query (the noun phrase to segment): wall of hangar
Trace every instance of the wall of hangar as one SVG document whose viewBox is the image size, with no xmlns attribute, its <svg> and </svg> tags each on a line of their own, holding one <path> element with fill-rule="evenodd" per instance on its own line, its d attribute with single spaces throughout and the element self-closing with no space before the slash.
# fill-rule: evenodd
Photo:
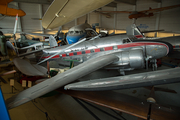
<svg viewBox="0 0 180 120">
<path fill-rule="evenodd" d="M 154 16 L 148 17 L 140 18 L 136 20 L 136 25 L 142 30 L 150 30 L 163 29 L 167 32 L 165 33 L 158 33 L 159 36 L 163 35 L 161 36 L 167 35 L 165 36 L 179 35 L 180 31 L 180 17 L 179 15 L 180 11 L 180 7 L 172 9 L 162 11 L 158 13 L 155 13 Z M 125 32 L 126 27 L 134 22 L 133 21 L 133 20 L 128 18 L 128 13 L 111 14 L 111 18 L 105 18 L 107 17 L 94 12 L 91 12 L 88 14 L 80 17 L 64 25 L 63 26 L 63 31 L 64 29 L 66 33 L 69 28 L 70 28 L 75 25 L 77 25 L 81 24 L 85 22 L 87 15 L 87 20 L 90 25 L 94 23 L 99 23 L 99 28 L 103 28 L 109 30 L 109 32 L 113 32 L 120 33 Z M 41 20 L 36 20 L 34 19 L 42 18 L 49 5 L 44 4 L 20 3 L 12 2 L 11 4 L 16 6 L 25 11 L 26 12 L 26 16 L 20 18 L 19 24 L 18 27 L 18 31 L 27 32 L 38 32 L 42 33 L 43 28 L 42 28 L 41 24 Z M 116 8 L 112 7 L 102 7 L 101 10 L 108 11 L 133 11 L 138 10 L 136 11 L 146 10 L 150 8 L 148 7 L 155 8 L 169 6 L 173 5 L 180 4 L 180 0 L 164 0 L 160 3 L 156 2 L 152 0 L 137 0 L 136 5 L 132 5 L 118 2 Z M 0 27 L 6 29 L 1 29 L 3 32 L 8 33 L 12 33 L 14 26 L 15 19 L 16 18 L 12 17 L 1 16 L 0 19 Z M 50 31 L 44 31 L 44 33 L 49 33 L 53 34 L 57 32 L 58 28 L 55 29 Z M 154 36 L 154 33 L 149 33 L 149 36 Z"/>
</svg>

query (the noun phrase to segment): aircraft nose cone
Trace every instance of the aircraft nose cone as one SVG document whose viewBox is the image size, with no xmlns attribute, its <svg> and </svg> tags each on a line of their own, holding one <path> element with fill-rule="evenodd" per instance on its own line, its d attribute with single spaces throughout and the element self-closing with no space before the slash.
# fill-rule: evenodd
<svg viewBox="0 0 180 120">
<path fill-rule="evenodd" d="M 168 43 L 169 42 L 164 42 L 163 40 L 163 44 L 164 43 L 168 46 L 169 50 L 168 54 L 171 54 L 173 52 L 173 48 L 172 44 Z"/>
</svg>

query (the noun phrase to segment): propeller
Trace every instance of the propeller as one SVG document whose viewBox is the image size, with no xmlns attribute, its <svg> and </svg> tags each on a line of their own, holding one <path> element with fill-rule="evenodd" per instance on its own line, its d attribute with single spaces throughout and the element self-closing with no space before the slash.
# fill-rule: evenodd
<svg viewBox="0 0 180 120">
<path fill-rule="evenodd" d="M 56 40 L 59 40 L 59 37 L 61 37 L 63 42 L 66 44 L 67 44 L 66 40 L 65 39 L 64 33 L 60 32 L 62 31 L 62 26 L 60 26 L 58 30 L 58 33 L 57 31 L 55 38 L 56 36 Z"/>
</svg>

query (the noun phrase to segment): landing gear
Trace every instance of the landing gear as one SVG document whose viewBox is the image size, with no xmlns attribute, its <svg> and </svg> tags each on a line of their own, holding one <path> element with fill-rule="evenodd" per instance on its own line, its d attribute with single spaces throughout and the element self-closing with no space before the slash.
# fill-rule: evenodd
<svg viewBox="0 0 180 120">
<path fill-rule="evenodd" d="M 151 60 L 150 61 L 150 65 L 152 66 L 152 70 L 155 71 L 157 70 L 157 60 L 155 59 Z"/>
<path fill-rule="evenodd" d="M 126 76 L 125 75 L 125 71 L 122 69 L 117 70 L 119 71 L 120 75 Z"/>
</svg>

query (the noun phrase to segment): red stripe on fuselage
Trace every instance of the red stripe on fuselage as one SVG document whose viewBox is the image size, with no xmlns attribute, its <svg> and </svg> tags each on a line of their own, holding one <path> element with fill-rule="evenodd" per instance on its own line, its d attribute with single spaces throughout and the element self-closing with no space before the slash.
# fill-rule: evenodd
<svg viewBox="0 0 180 120">
<path fill-rule="evenodd" d="M 131 47 L 143 46 L 148 45 L 162 45 L 166 47 L 169 52 L 169 48 L 166 44 L 160 43 L 152 43 L 142 42 L 140 43 L 133 43 L 127 44 L 117 45 L 118 47 L 118 49 L 126 48 Z"/>
<path fill-rule="evenodd" d="M 77 54 L 77 55 L 81 55 L 82 53 L 82 51 L 78 51 Z"/>
<path fill-rule="evenodd" d="M 100 52 L 100 48 L 96 49 L 94 49 L 94 52 Z"/>
<path fill-rule="evenodd" d="M 111 47 L 107 47 L 103 48 L 106 50 L 104 51 L 113 50 L 113 46 L 109 46 Z"/>
<path fill-rule="evenodd" d="M 90 50 L 86 50 L 85 52 L 86 54 L 91 53 Z"/>
<path fill-rule="evenodd" d="M 54 58 L 59 58 L 59 55 L 55 55 L 57 56 L 51 57 Z M 45 57 L 41 57 L 43 58 L 46 59 L 44 58 L 49 58 L 51 56 L 43 56 Z"/>
<path fill-rule="evenodd" d="M 74 54 L 73 53 L 69 53 L 69 56 L 73 56 Z"/>
<path fill-rule="evenodd" d="M 66 54 L 62 54 L 62 57 L 66 57 Z"/>
</svg>

